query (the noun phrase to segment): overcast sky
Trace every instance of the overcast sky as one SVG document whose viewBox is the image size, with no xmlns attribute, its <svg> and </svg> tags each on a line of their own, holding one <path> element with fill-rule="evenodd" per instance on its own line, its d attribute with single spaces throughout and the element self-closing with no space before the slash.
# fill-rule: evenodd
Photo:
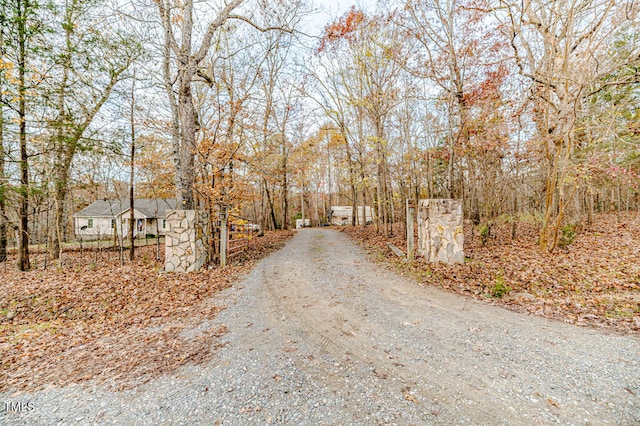
<svg viewBox="0 0 640 426">
<path fill-rule="evenodd" d="M 375 4 L 376 0 L 313 0 L 314 7 L 319 11 L 307 19 L 307 24 L 306 31 L 311 35 L 319 36 L 326 25 L 328 23 L 343 15 L 351 6 L 356 5 L 357 8 L 364 8 L 368 10 L 372 9 Z"/>
</svg>

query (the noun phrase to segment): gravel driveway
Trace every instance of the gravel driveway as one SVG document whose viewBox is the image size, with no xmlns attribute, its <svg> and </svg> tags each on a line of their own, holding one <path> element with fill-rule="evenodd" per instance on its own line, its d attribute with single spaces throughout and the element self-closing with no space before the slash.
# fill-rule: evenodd
<svg viewBox="0 0 640 426">
<path fill-rule="evenodd" d="M 222 293 L 229 306 L 215 321 L 228 325 L 227 344 L 208 365 L 182 367 L 175 375 L 155 379 L 132 390 L 116 392 L 97 386 L 54 388 L 31 394 L 0 394 L 0 412 L 7 403 L 31 403 L 30 411 L 0 413 L 0 424 L 270 424 L 275 423 L 308 424 L 640 424 L 640 338 L 612 335 L 512 312 L 417 284 L 373 265 L 342 233 L 323 229 L 306 229 L 299 232 L 285 248 L 262 261 L 241 284 Z"/>
</svg>

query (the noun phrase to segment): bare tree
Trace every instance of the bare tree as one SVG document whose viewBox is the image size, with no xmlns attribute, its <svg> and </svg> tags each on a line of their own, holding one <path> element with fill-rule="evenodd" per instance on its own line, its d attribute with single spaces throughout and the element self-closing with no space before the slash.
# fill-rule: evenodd
<svg viewBox="0 0 640 426">
<path fill-rule="evenodd" d="M 637 44 L 623 54 L 611 55 L 606 46 L 613 46 L 618 38 L 638 28 L 639 5 L 609 0 L 590 0 L 577 3 L 561 1 L 549 3 L 536 0 L 513 2 L 503 0 L 496 16 L 505 21 L 511 40 L 512 47 L 521 75 L 530 82 L 529 93 L 540 151 L 546 161 L 546 174 L 544 188 L 544 214 L 540 237 L 540 249 L 552 252 L 557 246 L 559 229 L 562 225 L 567 208 L 581 185 L 582 175 L 574 160 L 576 147 L 580 144 L 580 134 L 577 124 L 582 115 L 586 99 L 612 85 L 629 84 L 630 81 L 608 78 L 620 74 L 620 70 L 640 64 L 640 48 Z"/>
<path fill-rule="evenodd" d="M 194 197 L 195 169 L 194 164 L 196 144 L 196 134 L 200 127 L 193 100 L 192 84 L 200 66 L 207 55 L 215 32 L 229 19 L 232 13 L 244 0 L 233 0 L 220 10 L 214 20 L 207 25 L 203 36 L 199 43 L 195 42 L 194 17 L 195 1 L 187 0 L 180 6 L 174 6 L 171 0 L 156 0 L 164 31 L 164 51 L 163 64 L 164 82 L 172 113 L 174 156 L 177 174 L 176 181 L 178 205 L 185 209 L 194 209 Z M 172 64 L 175 68 L 175 76 L 172 71 Z"/>
<path fill-rule="evenodd" d="M 363 178 L 365 173 L 364 156 L 355 154 L 364 150 L 362 137 L 359 141 L 354 141 L 354 136 L 357 132 L 357 124 L 354 118 L 359 107 L 349 101 L 349 74 L 340 62 L 341 52 L 329 48 L 316 53 L 317 62 L 312 62 L 306 71 L 313 79 L 314 84 L 309 88 L 305 90 L 305 94 L 318 104 L 326 116 L 334 125 L 340 136 L 339 140 L 344 150 L 347 163 L 351 196 L 352 211 L 357 212 L 358 192 L 358 185 L 362 190 L 363 212 L 366 205 L 366 199 L 365 195 L 366 189 Z M 352 214 L 352 226 L 356 225 L 358 215 Z M 331 129 L 326 129 L 328 138 L 332 137 Z M 327 142 L 327 154 L 330 155 L 329 144 Z M 366 218 L 361 223 L 366 226 Z M 355 142 L 360 142 L 359 146 L 355 146 Z"/>
<path fill-rule="evenodd" d="M 155 0 L 160 16 L 164 32 L 163 63 L 163 73 L 165 89 L 168 96 L 171 110 L 173 131 L 172 138 L 174 149 L 174 161 L 177 173 L 176 182 L 178 203 L 182 208 L 191 209 L 195 208 L 194 199 L 196 134 L 199 130 L 200 125 L 194 104 L 193 89 L 194 78 L 201 71 L 200 67 L 207 55 L 211 46 L 214 34 L 230 19 L 241 21 L 264 33 L 270 30 L 292 32 L 289 28 L 273 26 L 260 26 L 247 16 L 234 14 L 234 12 L 245 0 L 233 0 L 225 4 L 220 10 L 213 12 L 215 18 L 205 26 L 203 34 L 198 43 L 195 39 L 197 35 L 194 25 L 194 13 L 198 3 L 192 0 L 188 0 L 178 6 L 174 6 L 171 0 Z"/>
<path fill-rule="evenodd" d="M 348 72 L 352 75 L 351 85 L 347 86 L 351 103 L 360 107 L 363 117 L 369 120 L 372 131 L 368 138 L 374 147 L 376 158 L 376 197 L 378 218 L 385 237 L 391 232 L 390 224 L 392 220 L 392 193 L 390 185 L 388 164 L 389 148 L 389 140 L 387 132 L 387 121 L 393 109 L 399 104 L 398 91 L 398 79 L 402 68 L 394 56 L 403 49 L 402 36 L 391 29 L 386 16 L 366 16 L 363 12 L 352 9 L 339 20 L 327 27 L 323 41 L 324 45 L 342 45 L 349 60 Z"/>
</svg>

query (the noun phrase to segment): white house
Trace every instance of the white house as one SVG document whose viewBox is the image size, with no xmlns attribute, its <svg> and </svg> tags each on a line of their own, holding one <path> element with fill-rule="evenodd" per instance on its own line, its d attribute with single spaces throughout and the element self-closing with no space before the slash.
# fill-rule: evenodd
<svg viewBox="0 0 640 426">
<path fill-rule="evenodd" d="M 130 205 L 128 197 L 126 200 L 97 200 L 84 209 L 74 214 L 74 225 L 76 237 L 84 239 L 95 239 L 112 237 L 115 231 L 124 236 L 128 235 L 130 218 Z M 134 215 L 135 219 L 134 236 L 141 237 L 148 235 L 165 235 L 165 219 L 167 210 L 176 209 L 176 199 L 134 199 Z"/>
<path fill-rule="evenodd" d="M 331 225 L 350 225 L 352 222 L 352 206 L 331 206 Z M 366 214 L 366 222 L 368 223 L 373 221 L 373 212 L 371 206 L 366 206 L 365 210 Z M 363 207 L 361 206 L 357 206 L 357 214 L 356 223 L 361 224 Z"/>
</svg>

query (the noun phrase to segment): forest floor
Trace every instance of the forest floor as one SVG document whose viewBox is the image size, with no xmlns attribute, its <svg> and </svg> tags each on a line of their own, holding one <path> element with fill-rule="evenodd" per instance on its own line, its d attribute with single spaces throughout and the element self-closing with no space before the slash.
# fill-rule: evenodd
<svg viewBox="0 0 640 426">
<path fill-rule="evenodd" d="M 119 251 L 66 252 L 62 267 L 42 265 L 27 273 L 16 272 L 12 263 L 0 266 L 0 424 L 166 424 L 173 423 L 244 424 L 541 424 L 639 424 L 640 384 L 638 376 L 640 219 L 636 213 L 617 222 L 615 216 L 601 215 L 590 229 L 580 230 L 570 246 L 551 255 L 539 254 L 534 226 L 521 222 L 512 241 L 508 224 L 496 225 L 485 247 L 469 233 L 466 242 L 467 261 L 463 266 L 429 265 L 420 260 L 409 264 L 394 256 L 373 228 L 307 229 L 296 232 L 275 233 L 256 239 L 232 267 L 187 274 L 163 274 L 153 246 L 138 250 L 136 262 L 120 266 Z M 348 231 L 366 246 L 373 265 L 362 248 L 349 241 Z M 19 403 L 31 404 L 32 410 L 8 409 Z M 400 248 L 404 243 L 400 236 L 389 240 Z M 540 316 L 512 312 L 503 307 Z M 564 322 L 601 328 L 578 327 Z"/>
<path fill-rule="evenodd" d="M 477 230 L 465 225 L 465 265 L 428 264 L 421 258 L 413 262 L 407 262 L 392 253 L 387 242 L 406 251 L 406 242 L 400 226 L 394 227 L 394 235 L 387 239 L 377 234 L 373 226 L 339 228 L 365 247 L 373 259 L 403 275 L 410 275 L 423 284 L 437 286 L 446 290 L 480 299 L 521 312 L 525 312 L 574 324 L 601 328 L 623 333 L 640 333 L 640 212 L 622 213 L 619 222 L 616 214 L 597 214 L 592 225 L 576 231 L 575 241 L 551 254 L 541 252 L 537 244 L 538 228 L 532 221 L 520 221 L 517 226 L 515 239 L 511 238 L 512 227 L 511 223 L 495 223 L 491 229 L 491 235 L 483 246 Z"/>
<path fill-rule="evenodd" d="M 49 386 L 30 392 L 0 391 L 0 423 L 8 425 L 164 424 L 265 425 L 271 424 L 314 425 L 354 424 L 359 425 L 445 425 L 460 424 L 497 425 L 604 424 L 638 425 L 640 421 L 640 336 L 596 330 L 515 312 L 431 286 L 418 286 L 414 280 L 371 262 L 362 248 L 353 243 L 346 234 L 327 228 L 301 229 L 282 249 L 269 255 L 233 286 L 211 295 L 216 304 L 227 306 L 214 320 L 188 326 L 179 336 L 198 342 L 210 333 L 228 332 L 211 344 L 217 346 L 208 362 L 199 361 L 210 353 L 185 347 L 177 353 L 172 345 L 185 345 L 170 334 L 163 343 L 153 336 L 171 328 L 158 329 L 162 322 L 143 328 L 134 323 L 135 334 L 124 328 L 103 331 L 109 336 L 97 342 L 121 342 L 144 348 L 149 354 L 123 347 L 114 348 L 113 359 L 139 357 L 143 360 L 120 361 L 132 366 L 131 374 L 144 373 L 144 361 L 157 368 L 164 366 L 152 354 L 167 360 L 166 373 L 147 381 L 148 373 L 136 385 L 118 389 L 118 383 L 131 383 L 131 377 L 112 373 L 100 357 L 96 363 L 117 381 L 104 383 L 100 370 L 88 370 L 98 378 L 66 386 Z M 172 321 L 193 323 L 189 315 L 199 316 L 196 302 L 190 315 L 166 297 L 158 312 L 181 311 Z M 83 350 L 104 354 L 104 345 L 69 349 L 71 355 Z M 74 359 L 90 369 L 92 353 Z M 170 370 L 191 352 L 194 361 Z M 56 360 L 48 360 L 46 369 L 57 369 Z M 46 374 L 37 364 L 33 374 Z M 189 281 L 196 281 L 200 276 L 188 273 Z M 70 366 L 61 358 L 63 369 Z"/>
<path fill-rule="evenodd" d="M 231 265 L 224 269 L 213 269 L 191 274 L 167 274 L 162 272 L 163 266 L 157 259 L 156 247 L 152 246 L 137 249 L 134 263 L 127 261 L 121 266 L 119 250 L 107 249 L 64 252 L 61 266 L 50 261 L 45 269 L 45 253 L 32 256 L 32 271 L 21 273 L 15 269 L 15 255 L 11 255 L 8 261 L 0 265 L 0 391 L 9 388 L 31 390 L 50 385 L 62 386 L 87 380 L 116 383 L 118 387 L 134 385 L 131 378 L 148 380 L 160 374 L 167 373 L 190 361 L 200 363 L 209 360 L 216 345 L 216 337 L 226 332 L 225 326 L 210 327 L 193 337 L 190 330 L 214 319 L 222 308 L 212 295 L 231 285 L 260 259 L 283 246 L 294 232 L 282 231 L 252 239 L 251 248 L 231 258 Z"/>
</svg>

